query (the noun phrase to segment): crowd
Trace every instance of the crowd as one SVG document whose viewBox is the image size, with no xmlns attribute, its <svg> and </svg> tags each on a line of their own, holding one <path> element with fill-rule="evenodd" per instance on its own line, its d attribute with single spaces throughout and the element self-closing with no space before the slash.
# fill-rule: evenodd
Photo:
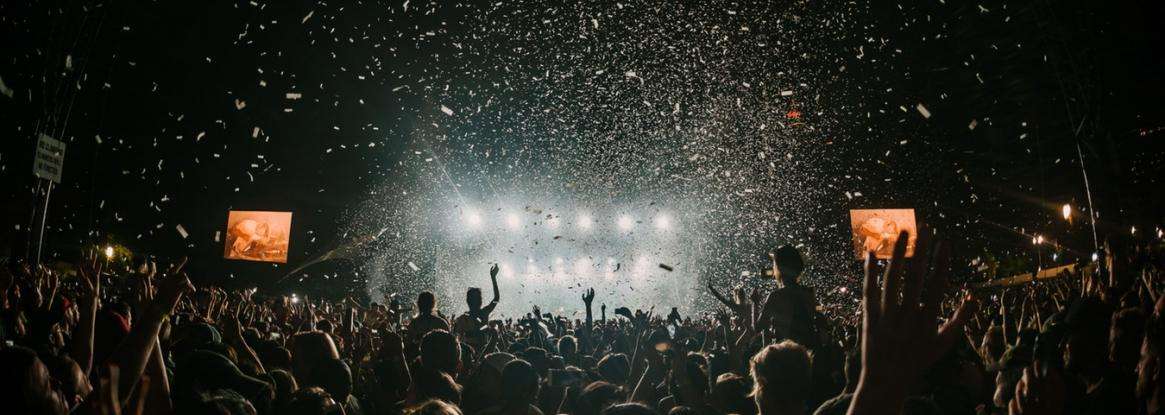
<svg viewBox="0 0 1165 415">
<path fill-rule="evenodd" d="M 281 296 L 192 285 L 180 262 L 160 270 L 152 262 L 114 270 L 93 256 L 80 260 L 69 274 L 13 263 L 0 270 L 0 404 L 5 414 L 389 414 L 1008 414 L 1163 414 L 1161 362 L 1165 301 L 1161 299 L 1163 259 L 1159 247 L 1112 238 L 1099 261 L 1057 278 L 994 290 L 969 290 L 948 286 L 950 247 L 941 241 L 932 243 L 924 231 L 910 260 L 905 258 L 904 236 L 886 263 L 867 258 L 860 309 L 847 316 L 819 303 L 813 290 L 799 283 L 803 266 L 799 253 L 787 246 L 771 253 L 778 287 L 771 292 L 709 289 L 724 307 L 706 315 L 684 315 L 622 305 L 611 309 L 589 289 L 578 301 L 586 317 L 575 319 L 534 309 L 522 316 L 498 316 L 493 309 L 503 298 L 496 285 L 497 267 L 491 268 L 492 298 L 487 304 L 481 288 L 467 288 L 465 314 L 446 316 L 432 293 L 421 292 L 411 306 L 391 297 L 378 301 Z"/>
</svg>

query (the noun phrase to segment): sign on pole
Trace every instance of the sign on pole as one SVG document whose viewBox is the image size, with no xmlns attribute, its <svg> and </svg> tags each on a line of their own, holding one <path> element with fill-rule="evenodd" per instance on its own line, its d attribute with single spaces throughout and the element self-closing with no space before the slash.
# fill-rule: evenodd
<svg viewBox="0 0 1165 415">
<path fill-rule="evenodd" d="M 33 168 L 34 175 L 40 178 L 46 179 L 58 184 L 60 183 L 66 146 L 65 144 L 44 134 L 40 134 L 37 145 Z"/>
</svg>

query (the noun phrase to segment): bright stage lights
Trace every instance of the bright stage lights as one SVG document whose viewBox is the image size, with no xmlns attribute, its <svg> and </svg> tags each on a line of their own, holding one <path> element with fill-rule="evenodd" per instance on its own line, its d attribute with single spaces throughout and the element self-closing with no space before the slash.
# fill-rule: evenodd
<svg viewBox="0 0 1165 415">
<path fill-rule="evenodd" d="M 624 215 L 618 218 L 617 224 L 618 228 L 623 231 L 627 231 L 631 230 L 634 226 L 634 220 L 629 216 Z"/>
<path fill-rule="evenodd" d="M 482 222 L 482 218 L 478 212 L 474 211 L 468 211 L 465 216 L 465 221 L 468 226 L 472 229 L 476 229 L 480 226 Z"/>
<path fill-rule="evenodd" d="M 665 214 L 661 214 L 656 217 L 654 221 L 655 227 L 660 230 L 665 230 L 670 229 L 671 225 L 671 220 L 670 216 Z"/>
<path fill-rule="evenodd" d="M 590 216 L 584 215 L 580 215 L 577 220 L 577 226 L 582 229 L 590 229 L 592 226 L 592 220 Z"/>
<path fill-rule="evenodd" d="M 114 254 L 114 250 L 112 246 L 107 245 L 104 250 L 104 256 L 105 254 L 107 260 L 111 260 L 113 258 Z"/>
<path fill-rule="evenodd" d="M 1070 220 L 1072 213 L 1072 209 L 1070 205 L 1071 204 L 1064 204 L 1061 209 L 1061 211 L 1062 215 L 1065 220 Z"/>
<path fill-rule="evenodd" d="M 583 258 L 577 258 L 574 262 L 574 268 L 573 272 L 577 275 L 581 275 L 584 276 L 589 274 L 591 266 L 590 261 L 585 257 Z"/>
</svg>

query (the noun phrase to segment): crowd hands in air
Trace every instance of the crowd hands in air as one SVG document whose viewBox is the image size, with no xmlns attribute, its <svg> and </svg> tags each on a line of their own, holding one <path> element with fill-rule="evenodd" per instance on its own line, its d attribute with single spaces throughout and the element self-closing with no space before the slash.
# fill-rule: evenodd
<svg viewBox="0 0 1165 415">
<path fill-rule="evenodd" d="M 663 314 L 650 305 L 609 307 L 590 289 L 581 296 L 578 314 L 554 315 L 535 308 L 523 316 L 501 317 L 493 312 L 500 299 L 496 266 L 490 270 L 492 300 L 485 304 L 481 289 L 467 289 L 467 312 L 447 320 L 431 292 L 420 293 L 412 308 L 387 297 L 378 303 L 266 295 L 191 284 L 180 261 L 160 272 L 154 264 L 114 271 L 92 256 L 82 259 L 68 276 L 13 263 L 0 272 L 3 318 L 0 322 L 1 412 L 9 414 L 543 414 L 597 415 L 602 414 L 1162 414 L 1161 356 L 1165 329 L 1161 294 L 1163 257 L 1159 247 L 1112 242 L 1098 272 L 1070 274 L 1057 279 L 975 294 L 949 286 L 950 246 L 931 242 L 924 231 L 910 260 L 901 243 L 886 263 L 867 258 L 860 310 L 840 314 L 798 282 L 802 266 L 797 252 L 785 246 L 771 254 L 778 287 L 771 292 L 730 290 L 728 298 L 710 284 L 708 288 L 724 307 L 708 315 Z"/>
</svg>

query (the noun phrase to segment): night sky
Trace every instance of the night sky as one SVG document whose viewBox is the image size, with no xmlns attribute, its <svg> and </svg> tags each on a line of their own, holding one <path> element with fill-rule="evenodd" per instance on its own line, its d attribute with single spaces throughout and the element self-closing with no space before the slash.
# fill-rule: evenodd
<svg viewBox="0 0 1165 415">
<path fill-rule="evenodd" d="M 6 2 L 1 4 L 0 173 L 4 204 L 0 244 L 13 258 L 26 255 L 37 182 L 30 172 L 37 133 L 49 134 L 68 144 L 63 183 L 52 192 L 45 257 L 71 259 L 83 248 L 113 242 L 166 259 L 190 255 L 197 280 L 290 289 L 364 292 L 383 285 L 406 292 L 484 263 L 441 262 L 439 252 L 481 243 L 485 250 L 530 248 L 460 240 L 444 233 L 447 219 L 499 203 L 522 212 L 531 226 L 581 206 L 598 211 L 670 212 L 690 225 L 674 245 L 691 249 L 673 273 L 717 281 L 754 265 L 764 250 L 782 242 L 800 245 L 821 285 L 853 285 L 847 210 L 870 207 L 915 207 L 923 220 L 957 241 L 965 278 L 985 252 L 1035 259 L 1031 235 L 1045 235 L 1064 246 L 1057 256 L 1070 260 L 1093 252 L 1078 146 L 1084 159 L 1101 235 L 1137 227 L 1150 237 L 1162 223 L 1165 140 L 1165 36 L 1161 2 L 940 2 L 610 2 L 407 2 Z M 231 209 L 294 211 L 290 266 L 224 261 L 215 239 Z M 385 231 L 379 239 L 338 261 L 326 262 L 276 284 L 290 268 L 350 241 Z M 1058 216 L 1065 202 L 1082 212 L 1071 226 Z"/>
</svg>

